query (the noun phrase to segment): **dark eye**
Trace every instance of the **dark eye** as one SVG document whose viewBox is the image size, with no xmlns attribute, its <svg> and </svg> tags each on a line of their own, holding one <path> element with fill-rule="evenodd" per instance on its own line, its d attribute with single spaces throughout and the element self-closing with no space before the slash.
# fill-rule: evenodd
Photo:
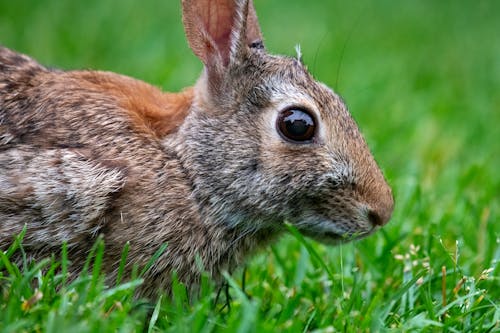
<svg viewBox="0 0 500 333">
<path fill-rule="evenodd" d="M 299 109 L 287 109 L 280 113 L 277 119 L 277 126 L 278 130 L 283 137 L 289 140 L 302 143 L 311 141 L 314 137 L 315 131 L 316 126 L 314 118 L 307 112 L 303 110 Z"/>
</svg>

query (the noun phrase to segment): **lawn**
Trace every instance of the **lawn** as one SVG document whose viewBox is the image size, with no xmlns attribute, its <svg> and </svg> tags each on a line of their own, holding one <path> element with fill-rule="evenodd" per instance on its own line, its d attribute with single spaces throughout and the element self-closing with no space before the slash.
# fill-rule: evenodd
<svg viewBox="0 0 500 333">
<path fill-rule="evenodd" d="M 98 270 L 103 244 L 97 243 L 92 257 L 95 269 L 67 283 L 63 246 L 61 262 L 53 258 L 18 268 L 8 260 L 12 251 L 22 251 L 22 242 L 14 241 L 10 251 L 0 254 L 0 332 L 127 332 L 134 331 L 211 332 L 215 331 L 240 332 L 380 332 L 389 331 L 500 332 L 500 2 L 495 0 L 398 1 L 394 0 L 348 2 L 335 0 L 254 0 L 269 51 L 293 56 L 295 44 L 301 44 L 304 60 L 315 77 L 329 85 L 345 99 L 394 191 L 396 206 L 391 223 L 369 238 L 337 247 L 324 246 L 293 232 L 249 261 L 245 268 L 227 277 L 229 289 L 219 292 L 207 278 L 198 298 L 187 300 L 182 285 L 174 283 L 174 295 L 150 302 L 133 298 L 133 289 L 141 279 L 106 287 Z M 117 1 L 0 0 L 0 44 L 30 55 L 46 65 L 65 69 L 86 68 L 109 70 L 139 78 L 173 92 L 194 83 L 202 66 L 189 50 L 183 34 L 178 0 Z"/>
</svg>

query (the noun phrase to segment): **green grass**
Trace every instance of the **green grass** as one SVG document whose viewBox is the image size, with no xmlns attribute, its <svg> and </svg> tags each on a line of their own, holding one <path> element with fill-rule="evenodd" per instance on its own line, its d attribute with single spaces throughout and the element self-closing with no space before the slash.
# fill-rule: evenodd
<svg viewBox="0 0 500 333">
<path fill-rule="evenodd" d="M 233 332 L 332 332 L 336 331 L 355 332 L 399 331 L 500 332 L 500 213 L 500 2 L 494 0 L 478 1 L 361 1 L 351 4 L 343 1 L 255 0 L 268 49 L 277 53 L 294 54 L 294 45 L 300 43 L 311 72 L 343 95 L 394 190 L 397 205 L 391 222 L 380 232 L 364 240 L 334 248 L 315 243 L 294 232 L 250 261 L 245 269 L 228 278 L 230 302 L 223 291 L 217 301 L 217 290 L 206 278 L 199 298 L 188 301 L 181 285 L 174 283 L 174 295 L 149 303 L 133 298 L 133 289 L 140 280 L 105 287 L 102 275 L 96 271 L 103 248 L 98 244 L 91 259 L 93 269 L 70 282 L 64 273 L 67 262 L 49 257 L 44 261 L 18 267 L 9 260 L 12 251 L 23 251 L 19 241 L 14 242 L 10 251 L 0 254 L 0 331 L 89 332 L 145 331 L 200 332 L 222 331 Z M 28 53 L 47 65 L 65 68 L 93 68 L 110 70 L 130 75 L 174 91 L 193 83 L 202 67 L 191 53 L 184 39 L 178 1 L 120 1 L 0 0 L 0 44 Z"/>
</svg>

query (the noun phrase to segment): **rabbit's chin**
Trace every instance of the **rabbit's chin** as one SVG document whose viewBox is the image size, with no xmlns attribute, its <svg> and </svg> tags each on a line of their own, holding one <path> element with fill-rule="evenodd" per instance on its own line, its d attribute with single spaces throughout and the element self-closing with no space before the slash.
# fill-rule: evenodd
<svg viewBox="0 0 500 333">
<path fill-rule="evenodd" d="M 329 245 L 337 245 L 361 239 L 366 237 L 372 234 L 377 231 L 380 227 L 373 227 L 367 230 L 359 231 L 355 232 L 339 231 L 336 227 L 332 227 L 324 226 L 330 224 L 331 226 L 334 222 L 323 222 L 323 228 L 318 228 L 316 227 L 311 229 L 302 227 L 298 230 L 305 236 L 311 238 L 319 242 Z"/>
</svg>

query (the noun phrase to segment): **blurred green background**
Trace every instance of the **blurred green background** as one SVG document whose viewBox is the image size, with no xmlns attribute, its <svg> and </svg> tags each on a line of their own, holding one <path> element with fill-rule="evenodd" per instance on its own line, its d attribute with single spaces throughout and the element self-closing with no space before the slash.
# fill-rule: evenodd
<svg viewBox="0 0 500 333">
<path fill-rule="evenodd" d="M 346 101 L 394 190 L 397 205 L 392 220 L 380 233 L 348 246 L 333 248 L 314 245 L 335 273 L 339 273 L 347 291 L 359 272 L 369 282 L 365 290 L 381 291 L 386 301 L 393 301 L 391 294 L 406 277 L 402 264 L 393 258 L 397 254 L 407 254 L 413 243 L 421 249 L 422 260 L 428 260 L 435 274 L 439 274 L 442 265 L 459 269 L 461 274 L 478 277 L 485 268 L 494 267 L 489 286 L 498 285 L 500 252 L 500 0 L 355 1 L 254 0 L 267 47 L 271 52 L 295 55 L 294 46 L 300 43 L 304 59 L 312 73 L 339 93 Z M 184 38 L 180 14 L 180 1 L 170 0 L 94 0 L 80 1 L 58 0 L 0 0 L 0 44 L 30 55 L 46 65 L 67 69 L 97 69 L 113 71 L 139 78 L 170 91 L 176 91 L 194 83 L 202 68 L 200 62 L 191 53 Z M 249 286 L 259 298 L 276 303 L 277 280 L 293 290 L 299 287 L 315 296 L 318 286 L 313 278 L 310 288 L 294 284 L 312 271 L 304 249 L 295 239 L 287 238 L 250 263 Z M 431 298 L 440 300 L 440 281 L 429 292 Z M 340 316 L 348 299 L 339 298 L 336 316 Z M 494 300 L 500 299 L 499 288 L 490 287 L 489 296 Z M 322 311 L 329 313 L 332 303 L 327 300 Z M 259 287 L 271 291 L 258 294 Z M 296 304 L 286 304 L 293 312 Z M 363 318 L 365 303 L 358 318 Z M 451 291 L 457 281 L 450 281 Z"/>
</svg>

